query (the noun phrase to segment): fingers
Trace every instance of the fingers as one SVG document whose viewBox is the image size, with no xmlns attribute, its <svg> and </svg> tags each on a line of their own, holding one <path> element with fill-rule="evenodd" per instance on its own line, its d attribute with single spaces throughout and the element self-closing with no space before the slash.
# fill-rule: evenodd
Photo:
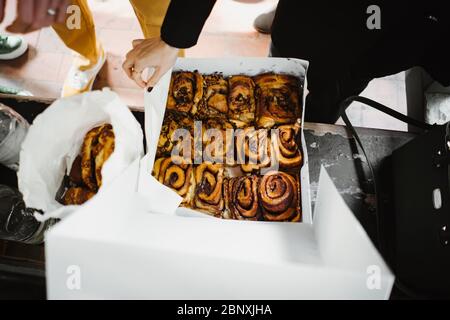
<svg viewBox="0 0 450 320">
<path fill-rule="evenodd" d="M 13 24 L 7 28 L 8 31 L 16 33 L 26 33 L 50 26 L 56 23 L 64 23 L 67 15 L 67 7 L 71 4 L 71 0 L 19 0 L 17 7 L 17 17 Z M 5 2 L 8 0 L 0 0 L 0 5 Z M 54 12 L 54 14 L 50 14 L 49 11 Z"/>
<path fill-rule="evenodd" d="M 29 25 L 24 23 L 21 21 L 16 19 L 11 25 L 6 28 L 6 32 L 7 31 L 11 33 L 27 33 L 28 28 L 29 30 Z"/>
<path fill-rule="evenodd" d="M 140 67 L 135 65 L 135 60 L 132 56 L 132 52 L 128 54 L 126 59 L 122 66 L 124 71 L 130 79 L 136 82 L 136 84 L 142 88 L 146 88 L 146 84 L 143 80 L 142 78 L 142 74 L 145 68 L 144 67 Z"/>
<path fill-rule="evenodd" d="M 126 59 L 123 65 L 123 68 L 126 73 L 136 84 L 142 88 L 146 88 L 155 86 L 162 76 L 175 64 L 179 49 L 171 47 L 161 40 L 159 37 L 142 40 L 137 40 L 133 41 L 133 49 L 127 54 Z M 147 82 L 142 79 L 143 73 L 147 68 L 155 70 Z"/>
<path fill-rule="evenodd" d="M 40 0 L 35 2 L 34 15 L 33 24 L 32 22 L 31 28 L 36 30 L 52 24 L 54 23 L 55 17 L 54 15 L 50 15 L 48 12 L 49 9 L 53 10 L 56 12 L 57 9 L 50 6 L 50 5 L 52 1 L 50 0 Z"/>
<path fill-rule="evenodd" d="M 64 24 L 66 20 L 68 7 L 72 4 L 70 0 L 52 0 L 52 3 L 50 7 L 56 11 L 55 22 L 55 23 Z"/>
<path fill-rule="evenodd" d="M 135 58 L 134 60 L 135 53 L 134 49 L 141 43 L 145 40 L 142 39 L 137 39 L 132 41 L 133 50 L 128 53 L 126 59 L 126 60 L 123 65 L 123 68 L 125 72 L 129 78 L 137 83 L 140 87 L 144 87 L 145 89 L 145 83 L 142 79 L 142 72 L 137 72 L 139 71 L 135 69 Z"/>
<path fill-rule="evenodd" d="M 133 80 L 132 75 L 133 70 L 134 66 L 134 62 L 130 59 L 127 56 L 127 58 L 123 64 L 122 67 L 125 72 L 130 79 Z"/>
<path fill-rule="evenodd" d="M 17 17 L 13 23 L 9 26 L 8 26 L 6 30 L 13 33 L 25 33 L 30 32 L 34 17 L 34 8 L 35 2 L 32 0 L 22 0 L 17 2 Z"/>
<path fill-rule="evenodd" d="M 5 16 L 6 0 L 0 0 L 0 23 L 2 22 Z"/>
<path fill-rule="evenodd" d="M 133 40 L 132 43 L 133 48 L 135 48 L 145 40 L 143 39 L 135 39 L 137 40 Z"/>
<path fill-rule="evenodd" d="M 28 25 L 23 24 L 20 20 L 16 20 L 9 26 L 7 26 L 6 31 L 10 32 L 11 33 L 25 33 L 28 27 Z"/>
<path fill-rule="evenodd" d="M 144 88 L 146 88 L 147 84 L 147 83 L 143 81 L 142 76 L 142 74 L 144 70 L 145 69 L 137 68 L 136 65 L 132 71 L 132 78 L 136 83 L 139 87 Z"/>
<path fill-rule="evenodd" d="M 60 6 L 60 7 L 58 11 L 58 15 L 56 18 L 56 22 L 60 23 L 64 23 L 66 21 L 67 15 L 67 8 L 72 4 L 71 0 L 64 0 Z"/>
<path fill-rule="evenodd" d="M 32 0 L 22 0 L 18 2 L 17 18 L 21 23 L 21 25 L 24 29 L 20 32 L 22 33 L 26 33 L 30 29 L 32 24 L 33 24 L 35 9 L 36 3 Z"/>
<path fill-rule="evenodd" d="M 32 0 L 19 0 L 18 3 L 17 14 L 17 18 L 25 25 L 31 26 L 34 20 L 34 18 L 36 2 Z"/>
<path fill-rule="evenodd" d="M 51 0 L 49 5 L 48 8 L 55 11 L 56 15 L 52 17 L 53 19 L 53 23 L 62 23 L 66 20 L 67 8 L 69 4 L 67 1 L 57 0 Z"/>
<path fill-rule="evenodd" d="M 164 75 L 167 70 L 163 71 L 164 70 L 160 67 L 156 67 L 154 70 L 154 72 L 148 81 L 147 80 L 146 86 L 147 88 L 155 86 L 163 75 Z"/>
</svg>

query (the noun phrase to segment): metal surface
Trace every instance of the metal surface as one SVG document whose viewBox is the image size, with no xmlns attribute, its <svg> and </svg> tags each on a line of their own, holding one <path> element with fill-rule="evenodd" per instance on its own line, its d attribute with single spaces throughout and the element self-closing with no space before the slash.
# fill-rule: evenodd
<svg viewBox="0 0 450 320">
<path fill-rule="evenodd" d="M 314 208 L 317 192 L 320 170 L 322 166 L 326 169 L 333 180 L 337 188 L 349 207 L 361 223 L 373 241 L 376 242 L 376 223 L 375 198 L 372 186 L 372 180 L 366 159 L 358 153 L 358 148 L 344 126 L 305 123 L 305 135 L 308 150 L 311 188 L 311 196 Z M 414 138 L 415 134 L 393 131 L 362 128 L 357 130 L 378 178 L 387 179 L 381 175 L 387 175 L 382 168 L 384 159 L 392 154 L 392 151 L 398 148 Z M 386 190 L 378 190 L 382 193 Z"/>
</svg>

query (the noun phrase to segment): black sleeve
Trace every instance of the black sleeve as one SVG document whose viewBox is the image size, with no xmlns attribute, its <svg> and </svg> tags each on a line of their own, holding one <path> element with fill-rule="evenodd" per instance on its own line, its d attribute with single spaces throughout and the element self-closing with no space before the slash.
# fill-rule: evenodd
<svg viewBox="0 0 450 320">
<path fill-rule="evenodd" d="M 203 27 L 214 6 L 216 0 L 197 0 L 193 1 L 187 0 L 172 0 L 168 8 L 161 30 L 161 39 L 172 47 L 181 48 L 188 48 L 194 46 L 197 42 Z"/>
</svg>

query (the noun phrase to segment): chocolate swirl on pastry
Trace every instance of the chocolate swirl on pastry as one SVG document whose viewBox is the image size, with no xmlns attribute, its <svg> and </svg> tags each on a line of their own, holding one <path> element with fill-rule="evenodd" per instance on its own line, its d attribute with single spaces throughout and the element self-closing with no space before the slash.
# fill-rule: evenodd
<svg viewBox="0 0 450 320">
<path fill-rule="evenodd" d="M 222 75 L 218 74 L 204 76 L 204 97 L 203 101 L 199 106 L 198 117 L 202 119 L 213 118 L 217 117 L 224 118 L 227 116 L 228 110 L 228 103 L 227 99 L 228 93 L 228 82 L 224 79 Z"/>
<path fill-rule="evenodd" d="M 270 128 L 276 125 L 294 123 L 301 115 L 301 106 L 300 81 L 295 77 L 286 75 L 264 74 L 255 77 L 254 80 L 257 87 L 256 91 L 257 109 L 257 125 L 260 127 Z"/>
<path fill-rule="evenodd" d="M 102 185 L 102 174 L 101 172 L 104 165 L 114 151 L 115 147 L 115 136 L 111 125 L 107 125 L 103 127 L 103 128 L 98 138 L 98 143 L 94 149 L 93 153 L 95 157 L 95 175 L 97 183 L 99 189 Z"/>
<path fill-rule="evenodd" d="M 193 147 L 194 127 L 194 122 L 190 117 L 180 114 L 174 112 L 166 111 L 165 117 L 162 126 L 158 142 L 157 157 L 170 156 L 175 148 L 175 154 L 183 156 L 183 150 L 180 149 L 185 137 L 191 141 L 187 143 L 191 145 L 191 155 L 186 155 L 188 159 L 192 159 L 193 155 L 192 151 Z M 181 129 L 183 131 L 176 131 Z"/>
<path fill-rule="evenodd" d="M 248 124 L 253 122 L 255 118 L 255 111 L 256 109 L 254 93 L 255 85 L 252 79 L 247 76 L 237 75 L 229 78 L 229 82 L 230 92 L 228 100 L 229 100 L 229 112 L 228 114 L 230 119 L 239 121 Z"/>
<path fill-rule="evenodd" d="M 191 186 L 193 186 L 193 166 L 184 162 L 182 158 L 172 158 L 160 158 L 155 161 L 154 168 L 152 174 L 159 182 L 169 187 L 178 193 L 183 199 L 183 204 L 189 204 L 192 199 L 192 190 Z"/>
<path fill-rule="evenodd" d="M 82 205 L 96 195 L 96 193 L 86 188 L 78 187 L 72 187 L 68 189 L 64 195 L 63 200 L 63 204 L 66 205 Z"/>
<path fill-rule="evenodd" d="M 101 175 L 101 171 L 102 167 L 114 150 L 115 143 L 113 130 L 111 124 L 107 124 L 91 129 L 85 136 L 81 150 L 81 177 L 85 185 L 92 191 L 97 191 L 102 182 Z"/>
<path fill-rule="evenodd" d="M 202 98 L 203 94 L 203 76 L 196 71 L 194 72 L 177 72 L 172 74 L 167 104 L 168 109 L 187 113 L 196 114 L 198 105 Z"/>
<path fill-rule="evenodd" d="M 263 218 L 268 221 L 274 221 L 281 222 L 286 221 L 293 222 L 297 222 L 301 220 L 301 212 L 299 203 L 299 189 L 300 187 L 297 179 L 287 173 L 279 172 L 271 172 L 261 178 L 260 184 L 258 189 L 260 202 Z"/>
<path fill-rule="evenodd" d="M 173 133 L 177 127 L 177 122 L 173 118 L 172 114 L 167 109 L 162 125 L 158 142 L 157 151 L 157 157 L 159 157 L 170 154 L 173 148 L 173 142 L 171 138 Z"/>
<path fill-rule="evenodd" d="M 95 176 L 95 172 L 93 169 L 95 165 L 95 158 L 93 155 L 93 149 L 97 145 L 99 136 L 102 129 L 102 127 L 95 127 L 88 132 L 85 136 L 82 146 L 81 151 L 81 176 L 84 183 L 89 189 L 93 190 L 97 190 L 97 184 Z"/>
<path fill-rule="evenodd" d="M 212 119 L 207 119 L 202 121 L 203 124 L 206 129 L 216 129 L 223 130 L 230 129 L 234 129 L 234 128 L 233 124 L 223 119 L 219 118 L 210 118 Z"/>
<path fill-rule="evenodd" d="M 225 194 L 227 206 L 230 216 L 230 218 L 240 220 L 249 220 L 256 221 L 260 219 L 260 213 L 258 201 L 258 176 L 245 176 L 228 179 L 225 186 Z"/>
<path fill-rule="evenodd" d="M 298 136 L 301 129 L 299 123 L 293 125 L 284 125 L 277 128 L 274 132 L 276 139 L 273 139 L 274 149 L 277 160 L 281 169 L 288 169 L 297 168 L 301 166 L 302 162 L 302 154 L 299 145 L 296 141 L 299 141 Z"/>
<path fill-rule="evenodd" d="M 196 185 L 195 194 L 195 207 L 207 212 L 212 215 L 217 217 L 221 217 L 224 206 L 223 192 L 224 174 L 223 166 L 219 164 L 212 164 L 204 163 L 195 167 L 195 181 Z"/>
<path fill-rule="evenodd" d="M 214 118 L 216 119 L 210 119 L 203 121 L 202 133 L 203 153 L 203 162 L 216 163 L 224 163 L 229 145 L 227 142 L 227 130 L 233 129 L 232 124 L 222 119 Z"/>
<path fill-rule="evenodd" d="M 81 176 L 81 157 L 79 154 L 75 159 L 72 165 L 69 175 L 69 181 L 74 185 L 80 185 L 84 184 L 84 183 Z"/>
</svg>

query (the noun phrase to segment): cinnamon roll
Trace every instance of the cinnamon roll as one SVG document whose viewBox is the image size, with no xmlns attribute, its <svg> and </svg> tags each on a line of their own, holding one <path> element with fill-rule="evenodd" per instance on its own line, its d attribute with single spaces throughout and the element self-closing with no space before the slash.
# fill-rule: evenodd
<svg viewBox="0 0 450 320">
<path fill-rule="evenodd" d="M 202 157 L 203 162 L 217 163 L 221 164 L 225 162 L 227 151 L 229 145 L 227 142 L 227 130 L 233 129 L 232 124 L 224 120 L 215 118 L 216 119 L 209 119 L 203 122 L 202 142 L 203 144 L 203 159 Z"/>
<path fill-rule="evenodd" d="M 258 190 L 261 209 L 264 220 L 268 221 L 285 222 L 297 222 L 301 221 L 300 197 L 299 198 L 300 190 L 298 179 L 286 173 L 280 172 L 271 172 L 261 178 Z"/>
<path fill-rule="evenodd" d="M 97 190 L 97 184 L 95 176 L 95 172 L 93 168 L 93 165 L 95 162 L 92 150 L 96 146 L 98 142 L 98 138 L 101 132 L 102 127 L 95 127 L 89 131 L 85 136 L 81 149 L 81 176 L 84 184 L 91 190 Z"/>
<path fill-rule="evenodd" d="M 65 205 L 80 205 L 86 202 L 94 196 L 102 185 L 102 168 L 114 151 L 115 147 L 115 137 L 112 125 L 107 124 L 96 127 L 88 131 L 83 140 L 80 153 L 74 160 L 68 175 L 68 180 L 64 180 L 62 187 L 68 188 L 63 195 L 57 195 L 58 201 Z"/>
<path fill-rule="evenodd" d="M 253 81 L 250 77 L 241 75 L 229 77 L 229 82 L 230 92 L 228 100 L 229 102 L 229 110 L 228 114 L 230 119 L 249 124 L 253 122 L 255 118 L 255 109 L 256 109 L 254 93 L 255 85 Z"/>
<path fill-rule="evenodd" d="M 194 202 L 196 208 L 216 217 L 221 217 L 224 206 L 223 192 L 224 174 L 224 169 L 222 165 L 218 164 L 203 163 L 195 168 L 195 182 L 196 184 Z"/>
<path fill-rule="evenodd" d="M 155 162 L 152 174 L 159 182 L 169 187 L 178 193 L 183 199 L 182 205 L 189 205 L 192 201 L 192 194 L 194 182 L 193 171 L 193 167 L 191 164 L 187 164 L 182 158 L 173 158 L 169 157 L 167 158 L 158 158 Z"/>
<path fill-rule="evenodd" d="M 225 184 L 225 194 L 227 209 L 229 212 L 229 216 L 231 219 L 242 220 L 248 220 L 255 221 L 260 220 L 260 213 L 258 201 L 258 182 L 259 180 L 257 176 L 251 175 L 253 176 L 245 176 L 228 179 Z"/>
<path fill-rule="evenodd" d="M 277 128 L 273 133 L 277 137 L 273 141 L 273 148 L 275 152 L 276 158 L 279 164 L 280 168 L 284 169 L 288 169 L 299 168 L 302 163 L 302 153 L 298 143 L 300 130 L 301 130 L 299 122 L 294 125 L 284 125 Z"/>
<path fill-rule="evenodd" d="M 192 155 L 194 131 L 194 121 L 188 116 L 180 114 L 174 112 L 166 111 L 158 142 L 157 157 L 170 156 L 175 148 L 175 154 L 183 156 L 183 150 L 180 150 L 185 138 L 190 140 L 188 143 L 191 150 L 191 154 L 187 155 L 187 158 L 192 159 L 193 153 Z M 176 131 L 181 129 L 184 131 Z"/>
<path fill-rule="evenodd" d="M 176 72 L 172 74 L 167 103 L 167 109 L 185 113 L 196 114 L 198 105 L 203 96 L 203 76 L 196 71 L 194 72 Z"/>
<path fill-rule="evenodd" d="M 86 134 L 81 149 L 81 177 L 84 184 L 92 191 L 97 191 L 101 184 L 102 183 L 101 174 L 102 167 L 114 150 L 115 142 L 113 130 L 112 126 L 109 124 L 104 124 L 106 125 L 99 126 L 92 129 Z"/>
<path fill-rule="evenodd" d="M 107 125 L 103 127 L 103 128 L 98 138 L 98 143 L 93 150 L 93 154 L 95 158 L 95 175 L 98 189 L 102 186 L 102 169 L 105 163 L 109 158 L 114 151 L 115 147 L 115 136 L 111 125 Z"/>
<path fill-rule="evenodd" d="M 259 127 L 270 128 L 276 125 L 294 123 L 297 119 L 301 117 L 301 106 L 300 81 L 295 77 L 287 75 L 264 74 L 254 77 L 254 79 L 256 86 L 256 97 L 257 105 L 256 109 L 257 124 Z"/>
<path fill-rule="evenodd" d="M 86 188 L 80 187 L 71 187 L 66 191 L 62 200 L 64 205 L 82 205 L 96 195 L 96 193 Z"/>
<path fill-rule="evenodd" d="M 250 127 L 243 130 L 237 131 L 236 138 L 236 144 L 237 160 L 240 165 L 243 172 L 248 173 L 254 172 L 269 166 L 271 163 L 271 149 L 270 138 L 266 129 L 260 129 L 256 131 L 254 127 Z"/>
<path fill-rule="evenodd" d="M 228 105 L 227 98 L 229 90 L 228 89 L 228 83 L 221 74 L 205 75 L 204 78 L 204 97 L 202 102 L 199 107 L 197 116 L 201 119 L 214 118 L 226 118 L 228 111 Z"/>
<path fill-rule="evenodd" d="M 223 119 L 219 118 L 212 118 L 204 120 L 203 119 L 202 123 L 206 129 L 210 129 L 212 128 L 222 130 L 230 129 L 234 129 L 235 128 L 234 124 L 227 121 Z"/>
</svg>

